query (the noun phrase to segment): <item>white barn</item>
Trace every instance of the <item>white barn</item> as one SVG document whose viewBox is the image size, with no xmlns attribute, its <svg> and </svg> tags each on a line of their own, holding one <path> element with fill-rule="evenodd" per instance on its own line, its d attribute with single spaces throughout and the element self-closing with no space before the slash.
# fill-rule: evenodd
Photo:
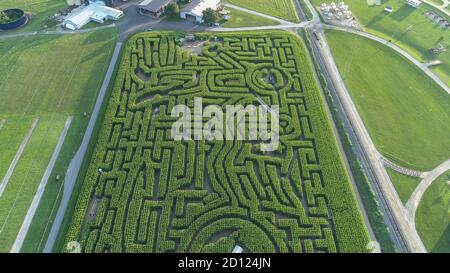
<svg viewBox="0 0 450 273">
<path fill-rule="evenodd" d="M 119 10 L 106 6 L 104 2 L 100 1 L 90 3 L 88 6 L 81 6 L 73 10 L 65 19 L 63 23 L 63 26 L 71 30 L 76 30 L 81 28 L 85 25 L 92 21 L 100 23 L 104 23 L 105 20 L 118 20 L 123 16 L 123 12 Z"/>
<path fill-rule="evenodd" d="M 203 11 L 209 8 L 216 10 L 218 9 L 220 4 L 220 0 L 194 0 L 184 7 L 180 13 L 180 17 L 183 19 L 194 21 L 198 23 L 203 23 Z"/>
<path fill-rule="evenodd" d="M 419 0 L 407 0 L 406 3 L 410 6 L 416 8 L 417 8 L 423 3 Z"/>
</svg>

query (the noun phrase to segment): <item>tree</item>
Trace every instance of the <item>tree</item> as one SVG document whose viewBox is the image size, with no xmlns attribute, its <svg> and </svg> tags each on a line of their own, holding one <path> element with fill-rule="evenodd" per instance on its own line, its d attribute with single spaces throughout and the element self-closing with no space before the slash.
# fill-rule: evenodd
<svg viewBox="0 0 450 273">
<path fill-rule="evenodd" d="M 179 7 L 177 3 L 170 3 L 165 7 L 164 11 L 166 15 L 171 16 L 178 15 L 180 11 Z"/>
<path fill-rule="evenodd" d="M 203 21 L 207 24 L 212 24 L 218 21 L 219 20 L 219 16 L 217 12 L 214 10 L 210 8 L 207 9 L 202 12 L 203 17 Z"/>
</svg>

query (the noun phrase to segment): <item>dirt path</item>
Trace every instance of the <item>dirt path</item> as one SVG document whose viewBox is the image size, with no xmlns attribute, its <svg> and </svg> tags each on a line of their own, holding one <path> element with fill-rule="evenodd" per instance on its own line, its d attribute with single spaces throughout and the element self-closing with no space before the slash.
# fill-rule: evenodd
<svg viewBox="0 0 450 273">
<path fill-rule="evenodd" d="M 71 124 L 73 117 L 70 116 L 66 121 L 65 125 L 61 133 L 56 146 L 42 178 L 33 199 L 31 204 L 23 221 L 21 227 L 14 243 L 10 252 L 13 253 L 18 253 L 22 247 L 24 241 L 27 234 L 32 221 L 42 197 L 54 166 L 58 157 Z"/>
<path fill-rule="evenodd" d="M 9 180 L 13 173 L 15 168 L 19 161 L 22 155 L 24 150 L 30 139 L 34 130 L 38 123 L 39 119 L 37 116 L 33 121 L 33 122 L 19 148 L 16 153 L 16 154 L 7 171 L 0 184 L 0 197 L 2 196 L 4 191 L 6 187 L 9 182 Z"/>
</svg>

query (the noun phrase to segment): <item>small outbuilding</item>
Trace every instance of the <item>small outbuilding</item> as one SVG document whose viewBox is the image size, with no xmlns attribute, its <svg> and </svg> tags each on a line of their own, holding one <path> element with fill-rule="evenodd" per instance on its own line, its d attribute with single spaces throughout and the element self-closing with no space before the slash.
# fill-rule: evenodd
<svg viewBox="0 0 450 273">
<path fill-rule="evenodd" d="M 123 15 L 123 11 L 119 10 L 106 6 L 104 2 L 100 1 L 95 1 L 97 2 L 92 2 L 88 5 L 83 5 L 75 9 L 67 16 L 63 22 L 63 26 L 71 30 L 76 30 L 81 28 L 85 25 L 89 23 L 90 21 L 94 21 L 99 23 L 103 23 L 107 20 L 119 20 Z"/>
<path fill-rule="evenodd" d="M 173 1 L 171 0 L 143 0 L 143 1 L 139 3 L 137 7 L 140 14 L 147 15 L 154 17 L 160 17 L 164 12 L 164 8 Z"/>
<path fill-rule="evenodd" d="M 220 0 L 193 0 L 188 4 L 184 7 L 180 13 L 181 18 L 199 23 L 203 23 L 203 11 L 210 9 L 216 10 L 219 8 L 220 4 Z"/>
</svg>

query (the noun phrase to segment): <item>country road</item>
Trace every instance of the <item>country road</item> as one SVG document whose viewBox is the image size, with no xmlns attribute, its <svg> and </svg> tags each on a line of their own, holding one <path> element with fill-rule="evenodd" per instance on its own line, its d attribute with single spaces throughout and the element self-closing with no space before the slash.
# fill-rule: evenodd
<svg viewBox="0 0 450 273">
<path fill-rule="evenodd" d="M 16 166 L 18 163 L 25 149 L 25 148 L 29 141 L 39 121 L 38 117 L 34 118 L 34 119 L 32 124 L 24 138 L 16 153 L 16 154 L 0 184 L 0 197 L 2 196 L 7 186 Z"/>
<path fill-rule="evenodd" d="M 122 42 L 117 42 L 106 74 L 103 82 L 95 105 L 81 144 L 79 149 L 72 160 L 68 168 L 64 181 L 64 186 L 63 195 L 60 204 L 44 249 L 44 253 L 48 253 L 52 252 L 55 242 L 60 230 L 62 222 L 64 218 L 68 204 L 72 195 L 73 190 L 82 164 L 96 123 L 101 108 L 103 104 L 106 93 L 119 57 L 122 45 Z"/>
<path fill-rule="evenodd" d="M 66 121 L 65 125 L 61 133 L 56 146 L 49 162 L 40 183 L 25 217 L 23 221 L 20 229 L 16 237 L 16 239 L 10 251 L 12 253 L 19 253 L 29 229 L 30 226 L 39 204 L 41 200 L 50 177 L 52 171 L 60 152 L 67 134 L 70 126 L 74 117 L 70 116 Z"/>
</svg>

